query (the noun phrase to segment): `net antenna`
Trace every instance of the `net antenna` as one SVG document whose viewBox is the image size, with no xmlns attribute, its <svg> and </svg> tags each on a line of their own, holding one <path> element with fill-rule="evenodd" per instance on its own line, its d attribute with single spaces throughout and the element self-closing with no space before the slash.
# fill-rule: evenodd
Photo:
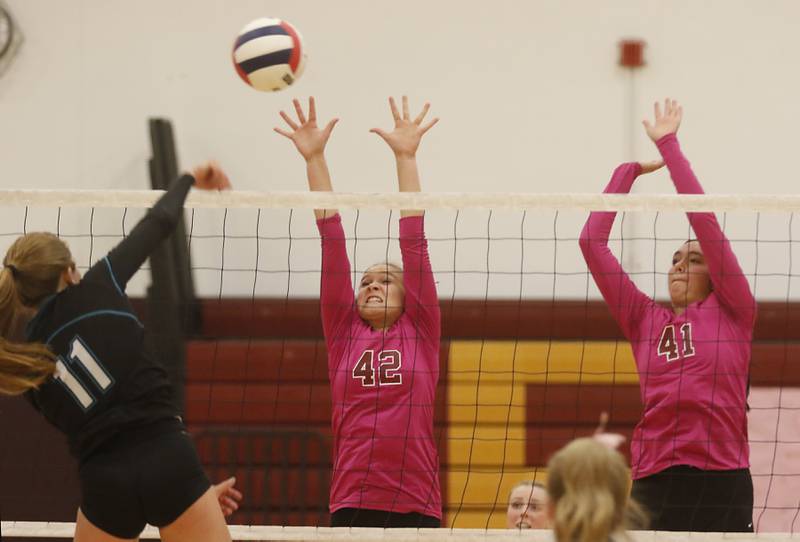
<svg viewBox="0 0 800 542">
<path fill-rule="evenodd" d="M 151 281 L 147 294 L 150 329 L 159 330 L 153 337 L 155 351 L 167 370 L 173 385 L 175 401 L 180 412 L 185 412 L 185 337 L 199 331 L 201 323 L 201 313 L 196 302 L 190 255 L 185 223 L 182 219 L 169 239 L 150 257 Z M 152 118 L 148 122 L 152 153 L 149 163 L 151 187 L 156 190 L 166 190 L 178 177 L 178 162 L 172 125 L 168 119 Z"/>
</svg>

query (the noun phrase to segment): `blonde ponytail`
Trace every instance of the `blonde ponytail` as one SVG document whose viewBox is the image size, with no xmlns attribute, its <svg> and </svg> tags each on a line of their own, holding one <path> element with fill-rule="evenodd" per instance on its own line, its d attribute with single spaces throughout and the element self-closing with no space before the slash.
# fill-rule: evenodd
<svg viewBox="0 0 800 542">
<path fill-rule="evenodd" d="M 553 456 L 548 465 L 548 491 L 553 511 L 553 528 L 557 542 L 587 542 L 606 541 L 616 537 L 628 538 L 626 531 L 630 520 L 642 517 L 639 509 L 629 498 L 630 477 L 627 466 L 622 455 L 590 438 L 576 439 Z"/>
<path fill-rule="evenodd" d="M 62 271 L 74 265 L 68 248 L 57 236 L 47 233 L 32 233 L 18 238 L 9 249 L 3 261 L 3 267 L 0 271 L 0 394 L 19 395 L 40 385 L 55 372 L 55 356 L 44 344 L 22 343 L 25 323 L 43 300 L 57 292 Z"/>
<path fill-rule="evenodd" d="M 45 345 L 37 343 L 12 343 L 0 338 L 0 394 L 9 395 L 20 395 L 31 389 L 37 388 L 55 372 L 55 356 Z"/>
</svg>

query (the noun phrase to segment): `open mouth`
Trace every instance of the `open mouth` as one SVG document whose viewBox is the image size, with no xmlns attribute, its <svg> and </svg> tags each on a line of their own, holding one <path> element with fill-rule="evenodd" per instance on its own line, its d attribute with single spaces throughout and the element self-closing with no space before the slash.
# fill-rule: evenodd
<svg viewBox="0 0 800 542">
<path fill-rule="evenodd" d="M 519 529 L 531 529 L 531 526 L 527 523 L 518 523 L 516 527 Z"/>
<path fill-rule="evenodd" d="M 380 297 L 376 296 L 368 296 L 365 302 L 367 304 L 381 304 L 384 302 L 383 301 Z"/>
</svg>

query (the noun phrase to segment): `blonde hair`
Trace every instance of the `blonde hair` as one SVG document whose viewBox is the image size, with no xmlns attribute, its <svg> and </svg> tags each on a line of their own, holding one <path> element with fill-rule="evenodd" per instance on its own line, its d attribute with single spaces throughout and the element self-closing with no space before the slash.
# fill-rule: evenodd
<svg viewBox="0 0 800 542">
<path fill-rule="evenodd" d="M 401 290 L 405 291 L 403 276 L 404 274 L 403 268 L 400 265 L 387 261 L 375 263 L 366 268 L 366 270 L 362 274 L 362 276 L 368 272 L 372 269 L 376 267 L 386 267 L 388 273 L 393 274 L 399 278 L 399 283 L 396 285 L 401 288 Z"/>
<path fill-rule="evenodd" d="M 386 267 L 388 271 L 401 275 L 403 274 L 403 268 L 399 265 L 392 262 L 386 261 L 381 262 L 377 262 L 373 264 L 366 268 L 365 273 L 372 269 L 376 267 Z"/>
<path fill-rule="evenodd" d="M 523 487 L 539 488 L 545 491 L 547 491 L 546 485 L 540 482 L 533 480 L 522 480 L 516 484 L 510 489 L 509 494 L 509 501 L 514 491 L 518 488 Z"/>
<path fill-rule="evenodd" d="M 548 464 L 548 481 L 547 488 L 553 513 L 553 528 L 557 542 L 586 542 L 607 541 L 614 534 L 627 538 L 626 530 L 634 521 L 637 526 L 644 523 L 642 510 L 629 498 L 630 478 L 628 468 L 622 455 L 591 438 L 581 438 L 572 442 L 555 454 Z"/>
<path fill-rule="evenodd" d="M 0 394 L 19 395 L 42 384 L 55 370 L 55 355 L 43 344 L 21 342 L 25 320 L 45 298 L 57 292 L 63 271 L 75 265 L 67 245 L 52 233 L 31 233 L 18 238 L 8 250 L 3 260 L 3 268 L 0 272 Z"/>
</svg>

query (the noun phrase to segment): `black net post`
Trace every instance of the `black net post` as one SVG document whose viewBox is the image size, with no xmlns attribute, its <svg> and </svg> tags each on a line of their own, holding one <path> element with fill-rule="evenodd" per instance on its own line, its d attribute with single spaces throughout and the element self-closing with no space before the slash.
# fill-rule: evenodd
<svg viewBox="0 0 800 542">
<path fill-rule="evenodd" d="M 195 299 L 193 278 L 184 222 L 180 220 L 174 233 L 150 256 L 151 284 L 148 290 L 148 319 L 154 351 L 169 374 L 174 389 L 176 406 L 184 413 L 185 357 L 185 337 L 194 333 L 200 328 L 200 313 Z M 178 167 L 172 127 L 169 120 L 155 118 L 149 120 L 149 130 L 152 148 L 152 156 L 149 162 L 151 185 L 153 189 L 167 190 L 177 177 Z"/>
</svg>

